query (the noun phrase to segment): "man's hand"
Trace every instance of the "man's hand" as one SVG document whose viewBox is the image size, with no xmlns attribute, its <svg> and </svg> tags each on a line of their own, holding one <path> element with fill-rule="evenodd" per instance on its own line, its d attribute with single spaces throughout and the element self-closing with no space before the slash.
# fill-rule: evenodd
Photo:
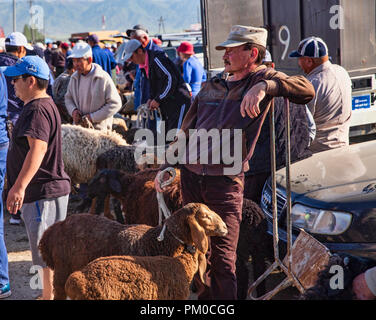
<svg viewBox="0 0 376 320">
<path fill-rule="evenodd" d="M 24 199 L 25 193 L 25 189 L 16 184 L 10 189 L 6 202 L 6 206 L 8 211 L 12 214 L 16 214 L 18 210 L 22 207 Z"/>
<path fill-rule="evenodd" d="M 149 109 L 153 111 L 153 110 L 157 110 L 159 108 L 160 104 L 160 103 L 153 99 L 154 100 L 148 100 L 148 105 Z"/>
<path fill-rule="evenodd" d="M 362 273 L 355 278 L 352 285 L 353 287 L 353 291 L 356 297 L 356 299 L 361 300 L 372 300 L 376 299 L 372 292 L 368 287 L 365 278 L 365 273 Z"/>
<path fill-rule="evenodd" d="M 79 124 L 81 122 L 82 116 L 81 112 L 77 109 L 76 109 L 72 112 L 72 116 L 74 124 Z"/>
<path fill-rule="evenodd" d="M 240 107 L 240 111 L 243 118 L 247 115 L 252 119 L 258 116 L 260 113 L 259 103 L 263 100 L 266 94 L 265 89 L 266 91 L 266 83 L 264 82 L 260 82 L 253 86 L 247 93 L 244 97 Z"/>
</svg>

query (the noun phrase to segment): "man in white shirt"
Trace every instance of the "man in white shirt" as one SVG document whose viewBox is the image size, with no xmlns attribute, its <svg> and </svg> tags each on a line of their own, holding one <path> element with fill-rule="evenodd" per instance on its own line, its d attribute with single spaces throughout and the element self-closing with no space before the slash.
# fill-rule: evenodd
<svg viewBox="0 0 376 320">
<path fill-rule="evenodd" d="M 352 84 L 348 73 L 344 68 L 329 61 L 328 50 L 327 46 L 322 39 L 315 37 L 311 37 L 305 39 L 300 42 L 298 49 L 290 54 L 292 58 L 297 57 L 299 65 L 315 88 L 315 98 L 308 103 L 308 107 L 313 115 L 316 126 L 316 138 L 309 148 L 313 153 L 349 145 L 349 134 L 350 120 L 352 112 Z"/>
<path fill-rule="evenodd" d="M 122 106 L 121 99 L 111 78 L 108 73 L 104 71 L 100 65 L 92 62 L 92 51 L 90 46 L 86 43 L 79 43 L 73 48 L 71 57 L 76 71 L 71 77 L 65 97 L 65 102 L 68 113 L 71 115 L 75 124 L 79 124 L 84 114 L 93 124 L 94 128 L 101 130 L 112 130 L 113 115 L 120 110 Z"/>
</svg>

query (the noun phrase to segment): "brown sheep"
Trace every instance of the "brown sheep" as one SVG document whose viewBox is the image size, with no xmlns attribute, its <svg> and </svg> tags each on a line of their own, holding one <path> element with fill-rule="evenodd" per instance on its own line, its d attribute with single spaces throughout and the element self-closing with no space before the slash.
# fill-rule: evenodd
<svg viewBox="0 0 376 320">
<path fill-rule="evenodd" d="M 53 282 L 55 299 L 66 299 L 64 287 L 66 280 L 71 273 L 81 269 L 96 258 L 114 255 L 128 255 L 151 256 L 159 255 L 174 256 L 179 255 L 185 249 L 180 240 L 184 243 L 192 243 L 192 218 L 203 228 L 208 236 L 216 235 L 216 216 L 206 205 L 192 203 L 185 206 L 173 214 L 165 222 L 166 230 L 163 241 L 156 240 L 162 230 L 161 226 L 154 227 L 143 225 L 124 225 L 100 216 L 88 214 L 78 214 L 67 217 L 64 221 L 55 223 L 45 231 L 39 244 L 39 248 L 43 259 L 54 272 Z"/>
<path fill-rule="evenodd" d="M 104 197 L 110 194 L 115 198 L 121 201 L 124 218 L 126 224 L 146 224 L 152 226 L 157 226 L 159 217 L 157 195 L 154 186 L 154 180 L 159 170 L 157 169 L 146 169 L 135 174 L 133 174 L 117 170 L 110 170 L 106 169 L 101 171 L 93 178 L 88 187 L 88 194 L 89 198 Z M 163 194 L 167 206 L 172 213 L 182 207 L 182 201 L 180 189 L 180 171 L 176 169 L 176 177 L 171 185 L 167 186 Z M 105 215 L 108 215 L 108 206 L 106 206 Z"/>
<path fill-rule="evenodd" d="M 208 240 L 205 230 L 199 225 L 195 219 L 189 219 L 192 241 L 186 243 L 187 247 L 178 257 L 160 256 L 115 256 L 98 258 L 90 263 L 80 271 L 77 271 L 70 275 L 65 285 L 65 290 L 68 297 L 74 300 L 175 300 L 188 299 L 190 292 L 190 285 L 197 270 L 203 283 L 207 264 L 205 256 L 208 249 Z M 215 221 L 216 229 L 215 236 L 223 236 L 227 234 L 227 227 L 218 215 L 212 212 L 212 216 Z"/>
</svg>

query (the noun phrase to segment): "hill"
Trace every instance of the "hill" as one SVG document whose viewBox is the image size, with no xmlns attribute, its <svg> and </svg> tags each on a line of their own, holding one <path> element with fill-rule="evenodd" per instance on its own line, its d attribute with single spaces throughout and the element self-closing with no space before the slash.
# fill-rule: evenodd
<svg viewBox="0 0 376 320">
<path fill-rule="evenodd" d="M 117 30 L 124 31 L 128 28 L 139 23 L 146 26 L 151 34 L 162 32 L 180 32 L 193 24 L 198 22 L 199 14 L 200 0 L 94 0 L 41 0 L 32 2 L 34 6 L 39 6 L 43 8 L 44 17 L 45 33 L 46 37 L 55 39 L 60 38 L 65 39 L 69 37 L 71 33 L 93 30 L 101 30 L 102 26 L 102 16 L 105 15 L 106 27 L 107 30 Z M 13 5 L 11 0 L 0 0 L 0 26 L 4 27 L 5 35 L 13 31 Z M 24 25 L 30 22 L 29 1 L 23 0 L 17 0 L 17 7 L 16 26 L 17 30 L 22 32 Z M 159 25 L 159 18 L 163 16 L 164 24 L 164 31 Z"/>
</svg>

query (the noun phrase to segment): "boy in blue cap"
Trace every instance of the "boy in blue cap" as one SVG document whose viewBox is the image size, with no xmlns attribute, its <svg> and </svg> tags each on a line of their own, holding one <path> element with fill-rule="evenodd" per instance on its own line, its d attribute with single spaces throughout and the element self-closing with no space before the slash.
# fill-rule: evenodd
<svg viewBox="0 0 376 320">
<path fill-rule="evenodd" d="M 16 94 L 24 103 L 24 107 L 13 130 L 7 157 L 7 178 L 9 191 L 6 204 L 8 211 L 14 215 L 20 208 L 25 225 L 31 249 L 33 265 L 43 270 L 43 299 L 52 299 L 52 272 L 42 259 L 38 248 L 38 244 L 45 230 L 54 223 L 65 219 L 67 210 L 68 199 L 70 191 L 70 179 L 64 171 L 61 146 L 61 122 L 58 110 L 52 99 L 46 92 L 50 73 L 49 68 L 45 61 L 37 56 L 26 56 L 15 65 L 5 69 L 4 74 L 12 79 Z"/>
</svg>

